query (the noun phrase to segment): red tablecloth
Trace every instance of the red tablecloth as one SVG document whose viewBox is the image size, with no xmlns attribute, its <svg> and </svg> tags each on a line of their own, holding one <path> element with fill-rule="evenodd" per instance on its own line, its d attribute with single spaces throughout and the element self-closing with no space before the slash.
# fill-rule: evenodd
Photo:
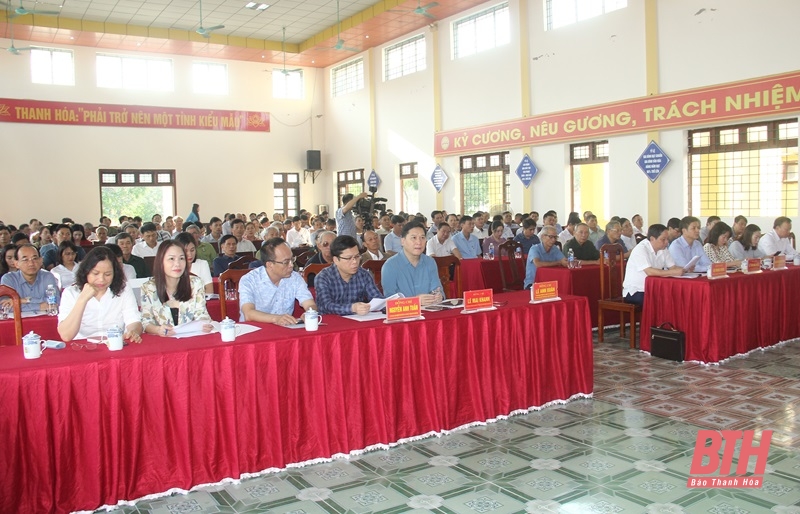
<svg viewBox="0 0 800 514">
<path fill-rule="evenodd" d="M 464 291 L 485 289 L 490 288 L 496 293 L 503 293 L 503 288 L 502 277 L 500 269 L 501 261 L 498 259 L 493 260 L 479 259 L 461 259 L 462 286 Z M 510 277 L 509 261 L 503 258 L 502 263 L 508 272 Z M 523 277 L 525 270 L 524 262 L 517 262 Z"/>
<path fill-rule="evenodd" d="M 530 306 L 528 292 L 502 295 L 510 304 L 495 311 L 464 315 L 456 311 L 426 313 L 424 321 L 386 325 L 378 321 L 363 323 L 325 315 L 325 325 L 316 334 L 269 325 L 232 343 L 222 343 L 218 334 L 180 340 L 167 340 L 150 336 L 113 354 L 102 348 L 95 351 L 47 350 L 39 360 L 25 361 L 20 347 L 0 347 L 0 443 L 0 512 L 41 513 L 88 509 L 177 487 L 183 489 L 241 474 L 337 454 L 467 424 L 593 391 L 592 342 L 586 298 L 566 297 L 564 301 Z M 553 331 L 551 319 L 570 319 Z"/>
<path fill-rule="evenodd" d="M 705 278 L 686 279 L 647 277 L 645 288 L 645 298 L 640 331 L 640 349 L 650 351 L 650 327 L 669 322 L 686 333 L 686 359 L 711 363 L 761 347 L 768 346 L 800 336 L 800 317 L 797 312 L 800 301 L 800 268 L 791 266 L 785 271 L 767 271 L 756 275 L 732 274 L 726 279 L 709 280 Z"/>
</svg>

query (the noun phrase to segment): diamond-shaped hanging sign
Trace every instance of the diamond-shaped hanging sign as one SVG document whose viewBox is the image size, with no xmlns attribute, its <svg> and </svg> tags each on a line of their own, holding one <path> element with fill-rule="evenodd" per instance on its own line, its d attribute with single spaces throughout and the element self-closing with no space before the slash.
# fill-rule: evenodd
<svg viewBox="0 0 800 514">
<path fill-rule="evenodd" d="M 636 162 L 639 167 L 652 182 L 654 183 L 669 163 L 670 159 L 654 141 L 651 141 L 639 158 Z"/>
<path fill-rule="evenodd" d="M 434 170 L 431 175 L 431 180 L 435 189 L 437 190 L 437 193 L 441 191 L 448 178 L 441 166 L 437 164 Z"/>
<path fill-rule="evenodd" d="M 538 168 L 536 166 L 527 154 L 525 154 L 515 172 L 525 187 L 527 189 L 538 172 Z"/>
</svg>

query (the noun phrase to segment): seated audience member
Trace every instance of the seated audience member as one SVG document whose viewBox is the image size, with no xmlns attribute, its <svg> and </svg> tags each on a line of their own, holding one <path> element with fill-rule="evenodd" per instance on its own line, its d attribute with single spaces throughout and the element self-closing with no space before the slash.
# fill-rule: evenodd
<svg viewBox="0 0 800 514">
<path fill-rule="evenodd" d="M 112 251 L 117 260 L 121 267 L 127 283 L 137 278 L 136 271 L 133 266 L 123 263 L 123 255 L 122 251 L 118 245 L 114 243 L 109 243 L 104 246 Z"/>
<path fill-rule="evenodd" d="M 265 260 L 264 266 L 256 269 L 243 276 L 239 283 L 240 321 L 252 321 L 285 325 L 297 324 L 297 320 L 293 315 L 295 299 L 305 311 L 318 308 L 302 276 L 293 270 L 294 258 L 290 247 L 282 238 L 274 238 L 266 241 L 262 247 Z"/>
<path fill-rule="evenodd" d="M 13 244 L 16 246 L 21 246 L 24 244 L 31 244 L 29 237 L 25 234 L 21 232 L 17 232 L 12 236 L 11 240 L 11 244 Z"/>
<path fill-rule="evenodd" d="M 0 246 L 4 246 L 11 243 L 12 232 L 9 226 L 4 225 L 0 223 Z"/>
<path fill-rule="evenodd" d="M 515 223 L 514 219 L 510 211 L 504 211 L 502 214 L 502 220 L 505 226 L 513 231 L 519 228 L 519 224 Z"/>
<path fill-rule="evenodd" d="M 214 259 L 213 263 L 212 272 L 213 276 L 218 276 L 222 273 L 227 270 L 229 265 L 240 257 L 236 253 L 236 248 L 237 242 L 236 237 L 231 234 L 229 234 L 222 237 L 220 244 L 220 254 Z"/>
<path fill-rule="evenodd" d="M 558 225 L 558 219 L 556 211 L 551 210 L 546 212 L 543 216 L 543 226 L 552 226 L 556 229 L 556 234 L 562 233 L 563 229 L 559 223 Z"/>
<path fill-rule="evenodd" d="M 514 237 L 514 234 L 510 227 L 505 224 L 503 220 L 503 216 L 499 214 L 492 217 L 491 229 L 493 229 L 495 222 L 500 222 L 503 226 L 503 230 L 501 236 L 504 242 Z"/>
<path fill-rule="evenodd" d="M 730 252 L 734 259 L 742 260 L 752 258 L 760 258 L 764 257 L 764 253 L 758 248 L 758 244 L 761 237 L 760 227 L 754 224 L 748 224 L 741 237 L 729 245 Z"/>
<path fill-rule="evenodd" d="M 310 246 L 310 234 L 307 228 L 302 227 L 302 222 L 299 216 L 292 217 L 292 226 L 286 233 L 286 240 L 290 247 L 291 248 L 297 248 L 303 246 Z"/>
<path fill-rule="evenodd" d="M 486 219 L 481 211 L 479 211 L 472 215 L 474 226 L 473 235 L 479 239 L 484 239 L 489 237 L 489 227 L 486 223 Z"/>
<path fill-rule="evenodd" d="M 332 219 L 328 219 L 325 223 L 325 230 L 337 233 L 337 224 L 335 219 L 331 218 Z"/>
<path fill-rule="evenodd" d="M 741 260 L 736 260 L 729 251 L 728 241 L 732 234 L 732 230 L 726 223 L 719 221 L 714 225 L 710 231 L 703 248 L 711 263 L 724 262 L 729 266 L 735 266 L 737 267 L 741 265 Z"/>
<path fill-rule="evenodd" d="M 531 212 L 529 215 L 530 218 L 534 220 L 537 224 L 537 228 L 538 226 L 538 221 L 540 217 L 539 213 L 536 211 L 531 211 Z"/>
<path fill-rule="evenodd" d="M 461 259 L 461 254 L 450 236 L 452 228 L 448 223 L 442 222 L 439 226 L 436 235 L 427 241 L 426 248 L 426 254 L 430 256 L 444 257 L 453 255 L 460 259 Z"/>
<path fill-rule="evenodd" d="M 615 244 L 619 246 L 625 258 L 629 257 L 630 252 L 622 242 L 620 238 L 621 234 L 621 226 L 620 222 L 612 219 L 606 226 L 605 235 L 599 239 L 595 244 L 595 246 L 599 251 L 605 244 Z"/>
<path fill-rule="evenodd" d="M 644 240 L 634 248 L 627 263 L 623 286 L 623 298 L 625 302 L 639 305 L 643 304 L 645 285 L 645 277 L 650 276 L 679 276 L 683 274 L 683 268 L 675 263 L 667 248 L 669 244 L 666 226 L 659 224 L 654 224 L 649 227 L 646 240 Z"/>
<path fill-rule="evenodd" d="M 474 234 L 474 222 L 471 216 L 466 215 L 461 217 L 459 221 L 461 228 L 459 232 L 452 236 L 452 240 L 461 255 L 461 258 L 468 259 L 478 258 L 482 255 L 482 251 L 478 237 Z"/>
<path fill-rule="evenodd" d="M 571 213 L 568 219 L 567 225 L 558 235 L 558 239 L 561 243 L 562 247 L 570 240 L 574 237 L 574 229 L 581 221 L 577 213 Z"/>
<path fill-rule="evenodd" d="M 78 267 L 74 285 L 64 290 L 58 316 L 58 332 L 63 341 L 69 342 L 74 339 L 83 339 L 93 336 L 105 336 L 110 327 L 123 327 L 123 339 L 133 342 L 141 342 L 142 324 L 136 299 L 131 288 L 127 287 L 124 275 L 117 259 L 111 250 L 103 246 L 98 246 L 89 251 Z"/>
<path fill-rule="evenodd" d="M 187 226 L 182 230 L 193 237 L 195 241 L 195 251 L 197 259 L 206 262 L 209 270 L 212 268 L 214 259 L 219 255 L 211 243 L 202 242 L 201 233 L 201 229 L 193 223 L 185 225 Z"/>
<path fill-rule="evenodd" d="M 134 246 L 133 239 L 129 233 L 125 232 L 119 232 L 115 239 L 115 243 L 119 246 L 123 254 L 123 263 L 131 266 L 135 269 L 137 278 L 145 278 L 150 276 L 147 270 L 146 264 L 143 258 L 136 256 L 132 252 Z"/>
<path fill-rule="evenodd" d="M 443 211 L 439 210 L 435 210 L 431 212 L 431 224 L 426 234 L 426 237 L 429 241 L 437 232 L 440 224 L 446 221 L 443 214 Z"/>
<path fill-rule="evenodd" d="M 389 234 L 392 230 L 391 221 L 391 216 L 387 214 L 383 214 L 380 218 L 380 225 L 375 232 L 379 235 L 385 235 Z"/>
<path fill-rule="evenodd" d="M 265 230 L 264 235 L 264 241 L 266 241 L 273 238 L 280 237 L 280 230 L 274 226 L 270 226 Z M 249 268 L 253 268 L 262 266 L 265 261 L 261 248 L 256 253 L 255 257 L 259 260 L 258 261 L 254 261 L 249 264 Z"/>
<path fill-rule="evenodd" d="M 76 224 L 71 227 L 72 239 L 73 243 L 79 248 L 83 247 L 87 247 L 91 248 L 94 244 L 86 238 L 85 228 L 80 224 Z"/>
<path fill-rule="evenodd" d="M 598 223 L 597 216 L 591 213 L 585 220 L 588 228 L 589 228 L 589 239 L 594 245 L 601 238 L 605 235 L 605 231 L 598 227 Z"/>
<path fill-rule="evenodd" d="M 522 230 L 518 231 L 513 240 L 520 243 L 522 247 L 522 253 L 526 255 L 530 254 L 530 248 L 535 245 L 540 243 L 541 241 L 535 233 L 537 228 L 536 223 L 533 219 L 529 217 L 523 221 Z"/>
<path fill-rule="evenodd" d="M 350 315 L 355 314 L 362 315 L 367 314 L 370 310 L 369 302 L 375 298 L 383 298 L 370 273 L 359 265 L 361 257 L 357 241 L 352 236 L 337 236 L 331 244 L 331 252 L 334 265 L 324 269 L 315 277 L 315 291 L 320 313 L 325 314 Z"/>
<path fill-rule="evenodd" d="M 643 227 L 643 219 L 641 215 L 635 214 L 631 219 L 633 235 L 641 234 L 645 235 Z"/>
<path fill-rule="evenodd" d="M 232 235 L 236 238 L 237 242 L 236 252 L 251 252 L 255 253 L 256 249 L 251 241 L 244 239 L 245 229 L 245 223 L 240 219 L 235 219 L 231 221 L 231 229 Z M 307 234 L 307 229 L 305 229 Z"/>
<path fill-rule="evenodd" d="M 325 231 L 324 228 L 324 220 L 320 217 L 315 217 L 312 223 L 312 229 L 310 229 L 310 246 L 316 246 L 316 238 Z"/>
<path fill-rule="evenodd" d="M 629 251 L 634 250 L 633 249 L 637 244 L 635 238 L 633 227 L 632 223 L 626 218 L 620 218 L 620 231 L 621 229 L 620 239 L 627 249 Z"/>
<path fill-rule="evenodd" d="M 213 217 L 209 220 L 208 227 L 209 233 L 202 238 L 202 243 L 218 243 L 222 236 L 222 220 L 217 217 Z"/>
<path fill-rule="evenodd" d="M 495 256 L 498 255 L 500 245 L 506 242 L 508 240 L 504 236 L 504 232 L 506 229 L 502 221 L 493 221 L 491 225 L 491 235 L 483 240 L 483 246 L 482 250 L 484 255 L 489 255 L 491 246 L 493 245 Z"/>
<path fill-rule="evenodd" d="M 14 244 L 8 244 L 0 249 L 0 278 L 7 273 L 17 271 L 15 256 L 17 248 Z"/>
<path fill-rule="evenodd" d="M 29 312 L 43 311 L 47 310 L 46 290 L 49 285 L 54 286 L 58 292 L 58 284 L 56 278 L 50 273 L 42 269 L 42 260 L 36 248 L 31 243 L 16 248 L 15 259 L 18 271 L 7 273 L 0 278 L 0 284 L 8 286 L 14 289 L 20 297 L 22 313 Z M 0 302 L 4 306 L 12 307 L 13 303 L 10 298 L 5 297 Z"/>
<path fill-rule="evenodd" d="M 76 260 L 78 248 L 75 244 L 69 241 L 64 241 L 59 245 L 57 265 L 50 271 L 57 280 L 60 289 L 64 289 L 70 286 L 74 283 L 75 273 L 77 270 Z"/>
<path fill-rule="evenodd" d="M 406 223 L 405 218 L 399 215 L 395 215 L 391 217 L 392 231 L 384 237 L 384 250 L 388 257 L 400 252 L 402 248 L 401 240 L 401 236 L 403 232 L 403 227 Z"/>
<path fill-rule="evenodd" d="M 729 248 L 733 242 L 741 238 L 747 225 L 748 225 L 748 221 L 746 217 L 742 215 L 739 215 L 735 217 L 733 225 L 731 226 L 732 232 L 732 236 L 729 240 L 728 244 Z"/>
<path fill-rule="evenodd" d="M 530 288 L 535 281 L 536 271 L 540 267 L 568 266 L 567 260 L 562 252 L 555 244 L 558 237 L 556 230 L 552 225 L 545 225 L 540 232 L 539 236 L 541 240 L 539 244 L 532 246 L 528 255 L 524 285 L 526 289 Z"/>
<path fill-rule="evenodd" d="M 172 236 L 173 236 L 180 232 L 179 230 L 176 230 L 175 220 L 172 216 L 168 216 L 164 221 L 162 227 L 163 230 Z"/>
<path fill-rule="evenodd" d="M 93 240 L 95 244 L 101 245 L 105 244 L 108 240 L 108 228 L 102 225 L 101 225 L 96 228 L 94 235 L 95 237 Z"/>
<path fill-rule="evenodd" d="M 678 266 L 685 267 L 695 255 L 700 258 L 692 268 L 687 271 L 706 272 L 710 265 L 710 261 L 704 251 L 701 242 L 698 240 L 700 231 L 700 221 L 695 217 L 687 216 L 681 219 L 681 229 L 682 235 L 670 244 L 669 251 L 673 259 Z"/>
<path fill-rule="evenodd" d="M 451 233 L 459 231 L 458 230 L 458 221 L 459 219 L 457 215 L 451 213 L 447 215 L 446 220 L 447 224 L 449 225 L 451 229 Z M 415 220 L 418 221 L 422 221 L 420 220 Z M 424 224 L 424 221 L 421 222 Z"/>
<path fill-rule="evenodd" d="M 332 232 L 324 231 L 317 239 L 316 253 L 307 261 L 306 265 L 313 264 L 332 264 L 333 262 L 331 251 L 331 245 L 334 239 L 338 236 Z"/>
<path fill-rule="evenodd" d="M 387 258 L 385 254 L 381 250 L 381 245 L 380 236 L 374 231 L 370 230 L 366 230 L 363 235 L 365 251 L 361 255 L 360 262 L 363 263 L 369 260 L 383 260 Z"/>
<path fill-rule="evenodd" d="M 160 244 L 153 266 L 153 276 L 141 286 L 142 312 L 142 325 L 146 333 L 167 337 L 175 335 L 174 327 L 195 321 L 207 322 L 202 326 L 202 332 L 210 332 L 213 328 L 206 306 L 203 279 L 190 273 L 190 265 L 180 242 L 169 240 Z M 186 234 L 182 234 L 189 240 L 189 244 L 194 248 L 194 238 Z"/>
<path fill-rule="evenodd" d="M 444 297 L 443 289 L 439 278 L 437 265 L 433 258 L 424 254 L 426 242 L 424 226 L 412 222 L 403 226 L 401 241 L 401 250 L 395 255 L 388 259 L 383 267 L 381 280 L 384 294 L 388 297 L 400 292 L 406 297 L 419 296 L 421 305 L 428 305 L 441 302 Z"/>
<path fill-rule="evenodd" d="M 43 268 L 49 271 L 57 264 L 57 258 L 58 246 L 64 241 L 72 241 L 72 232 L 70 226 L 65 224 L 60 225 L 59 224 L 53 233 L 53 243 L 42 247 L 39 252 L 43 259 L 42 264 Z M 79 247 L 77 259 L 80 261 L 85 255 L 85 251 Z"/>
<path fill-rule="evenodd" d="M 157 231 L 155 224 L 151 222 L 143 224 L 140 230 L 142 237 L 142 241 L 134 245 L 132 252 L 135 255 L 139 257 L 155 257 L 159 245 Z"/>
<path fill-rule="evenodd" d="M 226 213 L 224 217 L 223 216 L 224 221 L 222 223 L 222 235 L 232 235 L 231 226 L 231 222 L 235 219 L 237 219 L 236 214 L 232 213 Z"/>
<path fill-rule="evenodd" d="M 719 216 L 711 216 L 707 218 L 706 224 L 700 231 L 699 239 L 701 242 L 705 242 L 707 238 L 710 231 L 716 223 L 722 220 Z"/>
<path fill-rule="evenodd" d="M 787 256 L 787 259 L 793 259 L 796 252 L 789 238 L 792 228 L 791 218 L 786 217 L 777 217 L 773 225 L 773 228 L 769 233 L 763 234 L 758 243 L 758 247 L 766 257 L 782 254 Z"/>
<path fill-rule="evenodd" d="M 196 245 L 197 241 L 193 234 L 184 232 L 175 236 L 174 241 L 182 247 L 185 253 L 188 268 L 190 273 L 200 278 L 203 284 L 205 293 L 210 294 L 214 293 L 213 281 L 210 267 L 206 261 L 198 258 Z"/>
<path fill-rule="evenodd" d="M 252 222 L 247 222 L 244 226 L 244 234 L 242 238 L 243 240 L 252 242 L 258 239 L 256 232 L 256 225 Z"/>
<path fill-rule="evenodd" d="M 680 221 L 682 221 L 678 218 L 674 217 L 668 220 L 667 227 L 668 233 L 668 237 L 670 244 L 679 237 L 681 236 Z"/>
<path fill-rule="evenodd" d="M 52 244 L 52 237 L 49 226 L 44 226 L 37 232 L 32 232 L 31 239 L 33 243 L 36 247 L 40 249 L 40 256 L 41 254 L 41 248 L 49 244 Z"/>
<path fill-rule="evenodd" d="M 579 223 L 575 228 L 574 233 L 574 237 L 564 245 L 562 253 L 567 254 L 572 248 L 575 259 L 585 264 L 599 264 L 600 252 L 589 239 L 589 229 L 587 224 L 583 223 Z"/>
</svg>

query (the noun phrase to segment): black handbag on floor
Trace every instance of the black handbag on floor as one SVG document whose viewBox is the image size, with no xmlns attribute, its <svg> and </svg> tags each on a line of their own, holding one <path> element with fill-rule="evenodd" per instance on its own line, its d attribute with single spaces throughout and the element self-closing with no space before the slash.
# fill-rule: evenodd
<svg viewBox="0 0 800 514">
<path fill-rule="evenodd" d="M 671 323 L 664 323 L 657 327 L 651 327 L 651 345 L 650 352 L 652 356 L 683 363 L 685 355 L 685 333 L 676 329 Z"/>
</svg>

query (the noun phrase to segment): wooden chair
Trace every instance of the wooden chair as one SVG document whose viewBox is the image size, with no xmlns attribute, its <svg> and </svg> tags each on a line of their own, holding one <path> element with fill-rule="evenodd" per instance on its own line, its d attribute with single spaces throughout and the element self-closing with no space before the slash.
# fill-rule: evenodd
<svg viewBox="0 0 800 514">
<path fill-rule="evenodd" d="M 504 291 L 517 291 L 524 289 L 524 275 L 520 275 L 519 265 L 517 261 L 516 252 L 516 248 L 522 248 L 522 244 L 518 241 L 510 240 L 500 245 L 498 255 L 499 257 L 498 264 L 500 268 L 502 282 Z M 508 266 L 507 271 L 503 258 L 505 254 Z"/>
<path fill-rule="evenodd" d="M 246 257 L 255 258 L 255 252 L 236 252 L 236 256 L 237 255 L 241 257 Z"/>
<path fill-rule="evenodd" d="M 228 265 L 228 269 L 248 269 L 251 262 L 257 260 L 253 255 L 252 252 L 245 252 L 249 255 L 244 255 L 233 261 Z"/>
<path fill-rule="evenodd" d="M 637 245 L 642 241 L 646 239 L 647 239 L 646 235 L 641 233 L 638 233 L 634 235 L 634 238 Z"/>
<path fill-rule="evenodd" d="M 561 242 L 562 241 L 556 240 L 554 243 L 554 244 L 559 250 L 563 252 L 563 246 Z"/>
<path fill-rule="evenodd" d="M 224 319 L 227 317 L 227 309 L 225 291 L 225 284 L 228 282 L 232 282 L 237 292 L 240 279 L 252 270 L 246 269 L 228 269 L 219 275 L 218 291 L 220 302 L 220 310 L 221 318 Z"/>
<path fill-rule="evenodd" d="M 454 294 L 456 298 L 463 297 L 463 290 L 461 278 L 461 261 L 453 255 L 444 257 L 433 257 L 437 265 L 439 278 L 442 283 L 444 295 L 449 298 Z M 451 267 L 452 269 L 452 280 L 455 286 L 455 291 L 451 283 Z"/>
<path fill-rule="evenodd" d="M 0 285 L 0 298 L 7 296 L 11 298 L 13 305 L 13 309 L 15 332 L 15 337 L 16 345 L 21 345 L 22 343 L 23 331 L 21 313 L 21 303 L 19 295 L 16 290 L 15 290 L 9 286 L 4 285 Z"/>
<path fill-rule="evenodd" d="M 148 277 L 151 277 L 153 274 L 153 267 L 155 259 L 155 257 L 153 256 L 146 256 L 148 257 L 143 257 L 145 264 Z"/>
<path fill-rule="evenodd" d="M 636 330 L 636 321 L 637 313 L 642 314 L 639 306 L 624 302 L 622 295 L 622 287 L 625 271 L 624 267 L 623 252 L 618 244 L 606 244 L 600 248 L 600 295 L 598 301 L 598 341 L 602 343 L 604 339 L 604 323 L 603 316 L 605 310 L 620 312 L 620 337 L 625 337 L 626 314 L 629 315 L 630 331 L 630 348 L 635 348 Z M 608 255 L 607 259 L 602 257 Z"/>
<path fill-rule="evenodd" d="M 260 249 L 264 242 L 263 240 L 254 240 L 256 241 L 252 241 L 252 242 L 256 249 L 256 251 L 260 250 Z"/>
<path fill-rule="evenodd" d="M 304 267 L 308 261 L 316 252 L 313 248 L 304 252 L 297 256 L 295 262 L 296 266 L 300 267 Z"/>
<path fill-rule="evenodd" d="M 214 249 L 217 254 L 219 254 L 220 253 L 219 244 L 218 242 L 211 242 L 210 244 Z"/>
<path fill-rule="evenodd" d="M 305 267 L 303 271 L 303 277 L 309 287 L 313 287 L 313 282 L 310 281 L 322 270 L 330 266 L 332 264 L 328 263 L 329 264 L 311 264 Z"/>
<path fill-rule="evenodd" d="M 796 249 L 796 238 L 794 232 L 790 232 L 789 236 L 788 237 L 790 240 L 793 248 Z"/>
<path fill-rule="evenodd" d="M 382 292 L 381 274 L 382 268 L 386 261 L 387 260 L 375 260 L 371 259 L 364 262 L 360 267 L 367 269 L 373 276 L 375 282 L 379 290 Z"/>
</svg>

